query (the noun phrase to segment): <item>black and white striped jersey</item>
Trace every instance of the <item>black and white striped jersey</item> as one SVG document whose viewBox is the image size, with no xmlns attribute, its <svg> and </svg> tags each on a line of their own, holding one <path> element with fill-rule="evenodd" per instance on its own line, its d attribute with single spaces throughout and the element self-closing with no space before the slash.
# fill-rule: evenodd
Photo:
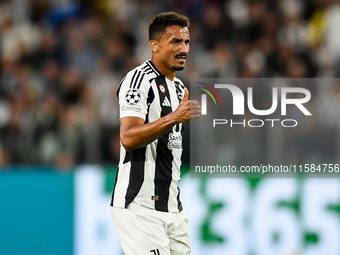
<svg viewBox="0 0 340 255">
<path fill-rule="evenodd" d="M 127 152 L 121 144 L 120 149 L 120 160 L 112 197 L 111 206 L 125 208 L 133 201 L 158 211 L 169 212 L 177 212 L 182 210 L 182 205 L 180 201 L 178 184 L 181 175 L 182 137 L 183 123 L 175 125 L 166 133 L 151 143 L 144 147 Z M 172 82 L 160 73 L 149 59 L 146 62 L 132 70 L 123 78 L 117 92 L 120 110 L 120 118 L 130 116 L 140 117 L 147 123 L 153 122 L 175 110 L 178 106 L 184 95 L 184 86 L 182 82 L 176 78 Z"/>
</svg>

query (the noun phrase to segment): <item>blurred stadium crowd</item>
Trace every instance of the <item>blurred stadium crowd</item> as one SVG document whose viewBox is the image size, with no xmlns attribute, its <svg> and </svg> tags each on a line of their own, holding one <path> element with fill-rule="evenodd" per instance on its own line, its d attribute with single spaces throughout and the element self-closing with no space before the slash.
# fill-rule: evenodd
<svg viewBox="0 0 340 255">
<path fill-rule="evenodd" d="M 75 164 L 90 163 L 112 164 L 118 162 L 119 132 L 118 106 L 115 94 L 118 84 L 125 73 L 150 57 L 147 28 L 153 16 L 162 11 L 175 11 L 187 15 L 190 19 L 191 49 L 185 70 L 177 75 L 189 86 L 190 78 L 207 77 L 284 77 L 293 78 L 316 77 L 338 77 L 340 73 L 340 1 L 334 0 L 197 0 L 170 0 L 164 1 L 136 0 L 0 0 L 0 40 L 1 44 L 0 95 L 0 165 L 17 164 L 42 164 L 68 167 Z M 340 85 L 314 92 L 338 109 L 340 98 Z M 327 117 L 331 123 L 340 111 L 336 111 Z"/>
</svg>

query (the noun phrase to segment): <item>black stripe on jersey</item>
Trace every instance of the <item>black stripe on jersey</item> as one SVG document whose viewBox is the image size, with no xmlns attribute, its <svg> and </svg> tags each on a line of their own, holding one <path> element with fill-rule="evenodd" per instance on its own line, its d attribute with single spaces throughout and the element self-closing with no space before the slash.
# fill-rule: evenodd
<svg viewBox="0 0 340 255">
<path fill-rule="evenodd" d="M 151 61 L 149 61 L 151 60 L 147 61 L 143 67 L 141 68 L 146 74 L 155 73 L 158 77 L 160 74 L 160 73 L 157 68 L 153 65 Z"/>
<path fill-rule="evenodd" d="M 181 89 L 180 90 L 180 86 L 181 86 L 183 90 L 184 88 L 185 87 L 180 85 L 180 84 L 179 82 L 175 82 L 176 92 L 176 93 L 178 97 L 179 103 L 180 103 L 184 95 L 184 91 L 183 93 Z"/>
<path fill-rule="evenodd" d="M 159 199 L 155 201 L 155 210 L 161 211 L 168 212 L 169 191 L 172 179 L 172 166 L 173 156 L 172 151 L 168 149 L 169 134 L 171 133 L 172 129 L 170 130 L 160 137 L 159 137 L 156 150 L 156 154 L 155 177 L 154 184 L 155 182 L 155 191 L 154 195 L 159 197 Z M 172 111 L 172 107 L 164 106 L 162 104 L 166 98 L 166 96 L 171 103 L 168 87 L 163 75 L 162 75 L 155 78 L 156 85 L 157 85 L 160 103 L 161 108 L 162 108 L 160 117 L 164 117 Z M 164 93 L 159 90 L 159 85 L 163 85 L 165 89 Z"/>
<path fill-rule="evenodd" d="M 181 211 L 183 210 L 183 208 L 182 204 L 180 200 L 180 189 L 177 185 L 178 195 L 177 196 L 178 210 Z"/>
<path fill-rule="evenodd" d="M 131 153 L 128 151 L 127 150 L 124 158 L 123 164 L 128 163 L 131 159 Z"/>
<path fill-rule="evenodd" d="M 145 73 L 143 73 L 139 81 L 138 85 L 136 84 L 138 86 L 135 87 L 134 85 L 134 88 L 139 89 L 143 80 L 143 79 L 145 75 Z"/>
<path fill-rule="evenodd" d="M 157 75 L 158 75 L 159 77 L 160 73 L 158 70 L 151 61 L 150 61 L 145 62 L 149 65 L 156 74 Z"/>
<path fill-rule="evenodd" d="M 183 89 L 186 87 L 178 81 L 174 81 L 176 82 L 174 83 Z"/>
<path fill-rule="evenodd" d="M 150 85 L 154 79 L 155 81 L 155 77 L 150 79 L 149 80 Z"/>
<path fill-rule="evenodd" d="M 150 70 L 153 71 L 151 67 L 148 65 L 147 65 L 143 68 L 142 68 L 144 72 L 146 72 Z"/>
<path fill-rule="evenodd" d="M 150 67 L 146 69 L 143 71 L 147 74 L 154 73 L 153 69 L 151 69 Z"/>
<path fill-rule="evenodd" d="M 113 193 L 112 194 L 110 206 L 113 207 L 114 196 L 114 192 L 117 182 L 119 170 L 119 166 L 117 169 L 115 181 L 113 189 Z"/>
<path fill-rule="evenodd" d="M 121 86 L 124 81 L 126 77 L 126 74 L 121 81 L 117 90 L 116 94 L 118 99 L 119 99 L 119 91 L 120 93 Z"/>
<path fill-rule="evenodd" d="M 135 70 L 134 74 L 131 80 L 130 87 L 131 89 L 133 87 L 134 81 L 136 74 L 140 71 L 136 70 Z"/>
<path fill-rule="evenodd" d="M 129 183 L 126 195 L 125 196 L 125 209 L 132 202 L 139 192 L 143 183 L 144 179 L 145 159 L 146 147 L 142 147 L 132 151 L 131 154 L 131 163 L 130 174 Z"/>
<path fill-rule="evenodd" d="M 133 79 L 130 85 L 130 88 L 135 88 L 138 83 L 140 75 L 141 75 L 141 71 L 136 71 L 138 74 L 136 78 L 135 79 L 134 81 Z"/>
<path fill-rule="evenodd" d="M 148 68 L 150 67 L 146 64 L 148 63 L 145 63 L 145 65 L 141 67 L 143 71 L 144 70 Z"/>
<path fill-rule="evenodd" d="M 150 106 L 153 101 L 155 97 L 154 91 L 153 90 L 151 85 L 148 93 L 147 102 L 147 112 L 145 120 L 145 124 L 149 123 L 149 114 Z"/>
</svg>

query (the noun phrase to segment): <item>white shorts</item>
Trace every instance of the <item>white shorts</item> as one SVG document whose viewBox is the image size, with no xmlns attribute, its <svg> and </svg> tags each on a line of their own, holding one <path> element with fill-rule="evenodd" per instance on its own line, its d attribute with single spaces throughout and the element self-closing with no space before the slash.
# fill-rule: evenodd
<svg viewBox="0 0 340 255">
<path fill-rule="evenodd" d="M 125 255 L 186 255 L 191 253 L 188 221 L 183 211 L 176 213 L 161 212 L 150 209 L 135 202 L 132 202 L 127 209 L 112 207 L 111 211 L 114 224 L 118 237 L 124 251 Z"/>
</svg>

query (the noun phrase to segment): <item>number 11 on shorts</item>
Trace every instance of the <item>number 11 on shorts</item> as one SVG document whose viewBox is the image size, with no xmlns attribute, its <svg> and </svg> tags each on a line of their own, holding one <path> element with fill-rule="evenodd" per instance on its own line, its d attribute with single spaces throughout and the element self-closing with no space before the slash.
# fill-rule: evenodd
<svg viewBox="0 0 340 255">
<path fill-rule="evenodd" d="M 152 251 L 154 255 L 160 255 L 159 249 L 153 249 L 155 250 L 150 250 L 151 253 Z"/>
</svg>

